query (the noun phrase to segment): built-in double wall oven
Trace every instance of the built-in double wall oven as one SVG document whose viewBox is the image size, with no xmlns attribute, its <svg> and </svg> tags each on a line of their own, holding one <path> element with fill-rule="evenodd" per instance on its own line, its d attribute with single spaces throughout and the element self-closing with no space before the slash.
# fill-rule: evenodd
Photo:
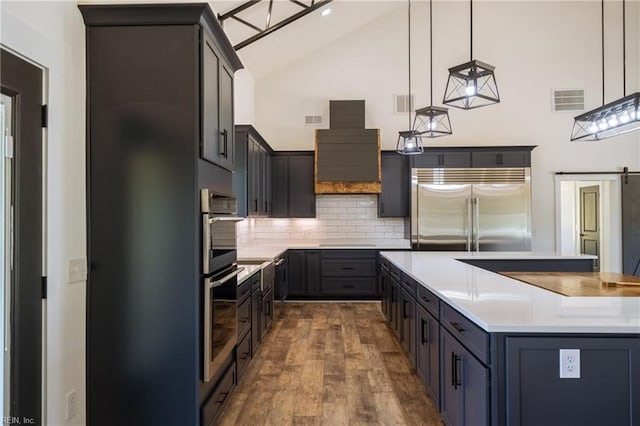
<svg viewBox="0 0 640 426">
<path fill-rule="evenodd" d="M 236 231 L 236 223 L 243 219 L 236 216 L 236 199 L 214 193 L 205 188 L 201 192 L 203 273 L 203 381 L 207 382 L 213 377 L 226 359 L 232 354 L 237 341 L 236 318 L 236 299 L 237 275 L 244 269 L 237 266 Z"/>
</svg>

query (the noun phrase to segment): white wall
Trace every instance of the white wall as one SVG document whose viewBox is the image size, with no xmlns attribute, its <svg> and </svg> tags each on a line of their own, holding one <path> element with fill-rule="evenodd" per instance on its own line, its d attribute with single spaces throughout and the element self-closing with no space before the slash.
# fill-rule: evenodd
<svg viewBox="0 0 640 426">
<path fill-rule="evenodd" d="M 46 205 L 48 226 L 47 253 L 48 292 L 46 322 L 47 345 L 46 362 L 46 425 L 85 424 L 85 348 L 86 282 L 66 284 L 67 259 L 86 257 L 85 157 L 85 38 L 82 18 L 74 1 L 15 2 L 3 0 L 0 4 L 1 22 L 0 42 L 4 45 L 46 68 L 48 77 L 48 95 L 49 114 L 47 181 L 48 200 Z M 75 387 L 77 394 L 77 416 L 65 422 L 65 394 Z"/>
<path fill-rule="evenodd" d="M 496 74 L 502 103 L 471 111 L 449 109 L 454 135 L 428 143 L 436 145 L 537 145 L 532 157 L 533 250 L 555 250 L 554 201 L 554 171 L 616 170 L 626 165 L 633 169 L 640 169 L 640 133 L 636 132 L 599 143 L 578 143 L 569 141 L 574 113 L 551 113 L 551 90 L 561 88 L 584 88 L 586 92 L 586 109 L 601 105 L 600 2 L 483 2 L 474 3 L 474 58 L 496 65 Z M 407 116 L 393 116 L 392 94 L 407 92 L 406 10 L 401 9 L 365 26 L 336 42 L 283 69 L 256 80 L 256 127 L 275 149 L 313 149 L 313 129 L 302 125 L 305 114 L 327 114 L 329 99 L 366 99 L 366 127 L 381 129 L 382 149 L 394 149 L 398 131 L 408 128 Z M 447 2 L 434 3 L 434 104 L 441 101 L 448 74 L 447 68 L 469 59 L 468 2 Z M 417 108 L 429 102 L 427 64 L 427 2 L 417 2 L 413 8 L 412 76 Z M 606 7 L 607 32 L 606 45 L 607 102 L 622 96 L 621 17 L 621 2 L 613 2 Z M 639 2 L 627 2 L 627 94 L 640 89 L 638 12 Z"/>
<path fill-rule="evenodd" d="M 234 76 L 234 118 L 235 124 L 253 124 L 255 121 L 255 84 L 254 79 L 251 74 L 247 69 L 239 69 Z"/>
</svg>

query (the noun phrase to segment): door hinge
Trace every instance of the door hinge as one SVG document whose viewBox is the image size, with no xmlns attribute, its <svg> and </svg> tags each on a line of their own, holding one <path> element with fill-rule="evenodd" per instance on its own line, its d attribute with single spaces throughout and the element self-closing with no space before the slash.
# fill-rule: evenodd
<svg viewBox="0 0 640 426">
<path fill-rule="evenodd" d="M 46 105 L 42 105 L 41 110 L 41 116 L 42 128 L 48 128 L 48 105 L 44 104 Z"/>
<path fill-rule="evenodd" d="M 42 289 L 41 287 L 42 295 L 42 299 L 47 299 L 47 277 L 45 276 L 43 276 L 41 281 Z"/>
</svg>

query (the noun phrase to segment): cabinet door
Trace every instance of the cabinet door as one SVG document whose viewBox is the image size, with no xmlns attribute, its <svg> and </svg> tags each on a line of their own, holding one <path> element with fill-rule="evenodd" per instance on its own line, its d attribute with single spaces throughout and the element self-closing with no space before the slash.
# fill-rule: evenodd
<svg viewBox="0 0 640 426">
<path fill-rule="evenodd" d="M 506 167 L 530 167 L 530 151 L 526 150 L 507 150 L 505 151 L 477 151 L 472 153 L 472 163 L 473 167 L 481 168 Z"/>
<path fill-rule="evenodd" d="M 251 319 L 251 346 L 252 359 L 256 353 L 260 343 L 260 317 L 261 309 L 260 290 L 252 292 L 251 299 L 251 312 L 252 310 Z"/>
<path fill-rule="evenodd" d="M 233 72 L 228 69 L 223 63 L 219 71 L 220 94 L 219 104 L 220 112 L 220 143 L 221 161 L 219 165 L 229 170 L 233 171 L 234 167 L 234 154 L 235 146 L 234 142 L 233 97 Z"/>
<path fill-rule="evenodd" d="M 391 288 L 390 295 L 391 307 L 390 311 L 391 317 L 391 321 L 390 321 L 392 329 L 396 337 L 400 342 L 401 336 L 402 324 L 399 312 L 400 311 L 399 307 L 401 303 L 401 293 L 400 284 L 393 279 L 390 280 Z"/>
<path fill-rule="evenodd" d="M 289 296 L 295 297 L 304 296 L 306 293 L 306 278 L 305 255 L 305 250 L 288 250 L 289 288 Z"/>
<path fill-rule="evenodd" d="M 286 156 L 280 156 L 274 155 L 271 160 L 272 161 L 271 176 L 271 198 L 272 204 L 271 213 L 271 217 L 282 218 L 288 216 L 289 172 L 289 158 Z"/>
<path fill-rule="evenodd" d="M 428 151 L 420 155 L 414 156 L 413 163 L 413 167 L 422 168 L 441 168 L 445 167 L 460 168 L 471 167 L 471 154 L 469 151 L 455 150 L 450 151 Z"/>
<path fill-rule="evenodd" d="M 313 296 L 317 296 L 321 294 L 320 283 L 320 252 L 318 251 L 305 250 L 306 286 L 306 295 Z"/>
<path fill-rule="evenodd" d="M 289 157 L 289 192 L 288 199 L 289 203 L 288 210 L 288 217 L 316 217 L 314 179 L 314 158 L 312 153 L 308 155 L 298 155 Z"/>
<path fill-rule="evenodd" d="M 261 315 L 262 319 L 261 324 L 262 325 L 261 332 L 261 338 L 264 342 L 264 337 L 268 331 L 272 323 L 273 319 L 273 291 L 271 290 L 262 295 L 262 308 Z"/>
<path fill-rule="evenodd" d="M 220 165 L 223 159 L 221 156 L 222 148 L 220 145 L 220 125 L 218 79 L 219 81 L 220 59 L 217 51 L 214 47 L 214 42 L 205 31 L 204 36 L 203 50 L 202 101 L 203 112 L 202 117 L 202 126 L 201 157 L 209 161 Z"/>
<path fill-rule="evenodd" d="M 378 217 L 409 217 L 409 204 L 410 176 L 408 158 L 395 152 L 384 152 L 382 155 L 381 174 L 382 172 L 382 191 L 379 195 L 378 202 Z"/>
<path fill-rule="evenodd" d="M 263 191 L 263 200 L 265 208 L 265 216 L 271 216 L 272 208 L 271 180 L 271 168 L 272 162 L 271 155 L 265 150 L 264 162 L 265 168 L 263 175 L 262 173 Z"/>
<path fill-rule="evenodd" d="M 439 385 L 440 381 L 439 376 L 439 325 L 437 320 L 421 306 L 418 304 L 416 310 L 416 371 L 425 386 L 428 393 L 435 402 L 437 408 L 439 403 Z"/>
<path fill-rule="evenodd" d="M 389 323 L 391 317 L 390 312 L 391 304 L 390 306 L 391 298 L 391 292 L 390 277 L 388 272 L 385 268 L 381 268 L 380 278 L 381 298 L 381 308 L 387 322 Z"/>
<path fill-rule="evenodd" d="M 247 193 L 248 215 L 253 216 L 258 216 L 258 195 L 259 197 L 258 188 L 259 164 L 259 156 L 258 152 L 259 148 L 259 144 L 251 137 L 248 138 L 247 169 Z"/>
<path fill-rule="evenodd" d="M 440 335 L 441 357 L 443 366 L 441 380 L 442 384 L 441 405 L 441 412 L 446 424 L 453 426 L 481 426 L 489 424 L 489 376 L 488 369 L 482 364 L 453 337 L 449 333 L 446 329 L 441 327 Z"/>
<path fill-rule="evenodd" d="M 411 365 L 415 368 L 416 363 L 415 359 L 416 339 L 415 327 L 416 321 L 416 304 L 415 300 L 408 292 L 403 289 L 401 292 L 402 296 L 401 310 L 402 324 L 402 345 L 409 357 Z"/>
</svg>

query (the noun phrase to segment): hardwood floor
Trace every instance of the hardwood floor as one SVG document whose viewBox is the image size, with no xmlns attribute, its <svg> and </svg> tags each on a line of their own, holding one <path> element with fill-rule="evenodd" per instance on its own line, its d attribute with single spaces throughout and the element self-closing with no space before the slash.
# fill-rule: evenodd
<svg viewBox="0 0 640 426">
<path fill-rule="evenodd" d="M 219 421 L 219 425 L 256 425 L 260 424 L 291 425 L 443 425 L 442 421 L 433 403 L 423 390 L 419 380 L 385 322 L 378 303 L 288 303 L 276 305 L 276 316 L 272 328 L 254 360 L 250 364 Z"/>
</svg>

